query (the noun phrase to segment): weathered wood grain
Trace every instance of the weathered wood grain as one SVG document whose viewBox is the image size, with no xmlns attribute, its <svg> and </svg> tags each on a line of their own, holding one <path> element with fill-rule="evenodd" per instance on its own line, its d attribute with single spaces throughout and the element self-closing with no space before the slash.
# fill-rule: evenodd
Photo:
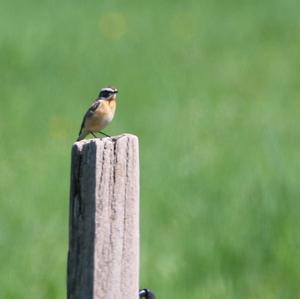
<svg viewBox="0 0 300 299">
<path fill-rule="evenodd" d="M 138 140 L 136 136 L 125 134 L 118 137 L 77 141 L 72 149 L 70 204 L 69 242 L 67 284 L 67 299 L 131 299 L 138 298 L 139 243 L 139 163 Z"/>
</svg>

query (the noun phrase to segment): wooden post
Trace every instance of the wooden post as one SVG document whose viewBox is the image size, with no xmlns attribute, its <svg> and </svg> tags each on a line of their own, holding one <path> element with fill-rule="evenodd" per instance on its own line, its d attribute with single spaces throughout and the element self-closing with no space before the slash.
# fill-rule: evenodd
<svg viewBox="0 0 300 299">
<path fill-rule="evenodd" d="M 72 151 L 71 178 L 70 205 L 69 242 L 67 284 L 67 299 L 138 299 L 139 245 L 139 168 L 138 137 L 126 134 L 117 137 L 99 139 L 85 140 L 74 143 Z"/>
</svg>

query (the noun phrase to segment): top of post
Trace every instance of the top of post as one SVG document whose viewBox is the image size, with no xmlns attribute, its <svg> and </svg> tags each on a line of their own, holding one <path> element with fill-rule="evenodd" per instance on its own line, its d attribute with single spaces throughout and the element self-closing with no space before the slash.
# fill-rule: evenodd
<svg viewBox="0 0 300 299">
<path fill-rule="evenodd" d="M 75 147 L 80 150 L 81 149 L 89 144 L 99 144 L 104 143 L 104 144 L 108 143 L 119 144 L 125 142 L 129 142 L 129 141 L 133 142 L 138 143 L 138 138 L 137 136 L 132 134 L 125 133 L 120 135 L 108 137 L 99 138 L 85 139 L 76 142 L 72 145 Z"/>
</svg>

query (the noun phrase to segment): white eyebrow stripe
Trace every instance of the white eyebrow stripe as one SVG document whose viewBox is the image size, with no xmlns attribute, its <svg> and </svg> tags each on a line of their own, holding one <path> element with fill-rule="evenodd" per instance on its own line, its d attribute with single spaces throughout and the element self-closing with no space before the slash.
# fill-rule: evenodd
<svg viewBox="0 0 300 299">
<path fill-rule="evenodd" d="M 105 91 L 114 92 L 115 90 L 111 88 L 104 88 L 100 90 L 102 91 L 100 92 Z"/>
</svg>

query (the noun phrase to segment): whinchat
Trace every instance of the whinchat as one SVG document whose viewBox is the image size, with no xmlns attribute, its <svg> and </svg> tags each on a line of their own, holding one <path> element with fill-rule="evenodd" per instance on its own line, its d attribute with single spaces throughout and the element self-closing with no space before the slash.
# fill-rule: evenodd
<svg viewBox="0 0 300 299">
<path fill-rule="evenodd" d="M 109 136 L 104 133 L 100 131 L 107 126 L 112 120 L 114 116 L 116 108 L 116 98 L 118 91 L 115 87 L 106 87 L 101 89 L 99 94 L 97 98 L 88 110 L 84 116 L 77 141 L 84 139 L 89 133 L 96 137 L 93 133 L 101 133 L 107 136 Z"/>
</svg>

